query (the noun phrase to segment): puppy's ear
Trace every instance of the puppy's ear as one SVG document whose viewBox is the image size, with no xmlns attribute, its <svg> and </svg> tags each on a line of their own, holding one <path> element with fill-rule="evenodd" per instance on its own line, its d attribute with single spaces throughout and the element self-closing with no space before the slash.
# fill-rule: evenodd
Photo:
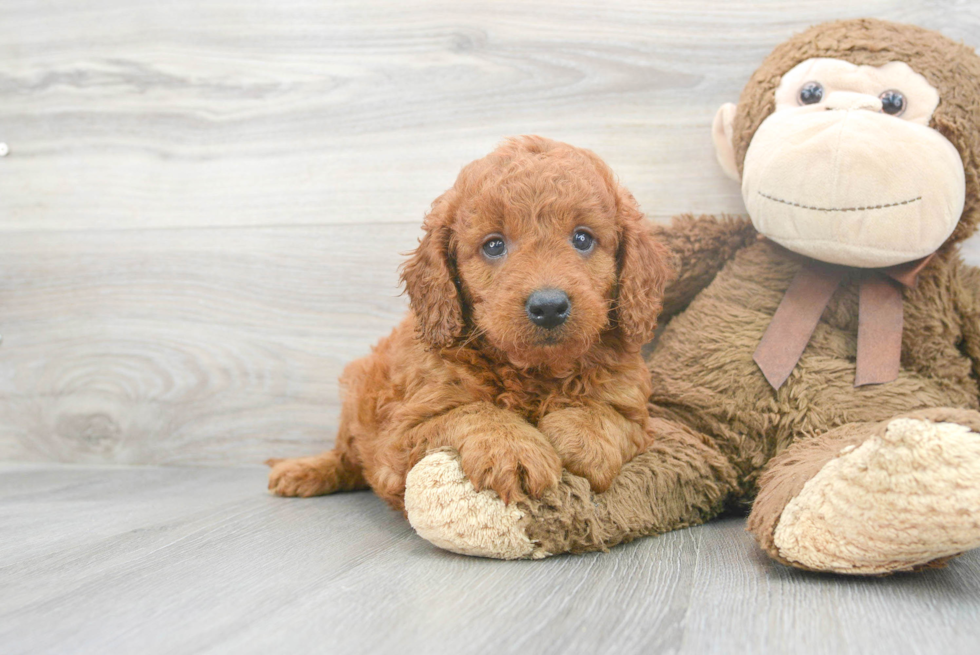
<svg viewBox="0 0 980 655">
<path fill-rule="evenodd" d="M 432 347 L 448 347 L 463 334 L 464 324 L 460 294 L 456 282 L 456 273 L 451 253 L 452 190 L 435 201 L 423 225 L 425 233 L 418 246 L 401 268 L 401 279 L 409 296 L 411 307 L 416 319 L 416 329 L 419 337 Z"/>
<path fill-rule="evenodd" d="M 665 286 L 674 277 L 670 251 L 653 237 L 650 227 L 640 212 L 633 196 L 620 186 L 617 192 L 617 214 L 622 233 L 619 249 L 619 276 L 615 317 L 616 325 L 626 341 L 640 347 L 652 338 L 661 309 Z"/>
</svg>

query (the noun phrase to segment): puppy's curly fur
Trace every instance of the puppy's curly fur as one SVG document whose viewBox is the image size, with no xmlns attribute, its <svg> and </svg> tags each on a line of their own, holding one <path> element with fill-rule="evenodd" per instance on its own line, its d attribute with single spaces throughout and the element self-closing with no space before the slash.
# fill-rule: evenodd
<svg viewBox="0 0 980 655">
<path fill-rule="evenodd" d="M 464 167 L 454 186 L 434 202 L 424 224 L 425 236 L 401 271 L 412 309 L 403 322 L 366 357 L 348 365 L 341 380 L 346 392 L 335 449 L 315 457 L 270 461 L 269 489 L 282 496 L 309 496 L 369 486 L 392 506 L 402 510 L 406 473 L 431 449 L 448 446 L 459 450 L 463 469 L 476 488 L 493 488 L 506 502 L 541 493 L 558 482 L 562 467 L 589 480 L 595 491 L 606 490 L 624 463 L 649 446 L 647 400 L 651 387 L 639 347 L 652 336 L 671 269 L 668 252 L 653 237 L 631 194 L 617 183 L 608 167 L 592 152 L 539 137 L 527 136 L 508 140 L 493 153 Z M 563 323 L 545 328 L 530 320 L 528 296 L 544 288 L 565 292 L 571 307 Z M 484 247 L 492 239 L 502 239 L 505 253 L 491 258 Z"/>
</svg>

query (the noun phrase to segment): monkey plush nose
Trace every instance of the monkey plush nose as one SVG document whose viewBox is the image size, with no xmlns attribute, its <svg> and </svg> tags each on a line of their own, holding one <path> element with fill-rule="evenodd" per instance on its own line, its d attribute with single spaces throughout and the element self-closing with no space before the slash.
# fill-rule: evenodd
<svg viewBox="0 0 980 655">
<path fill-rule="evenodd" d="M 882 101 L 878 98 L 870 95 L 853 92 L 841 91 L 834 91 L 828 95 L 824 103 L 828 109 L 847 110 L 867 110 L 878 112 L 882 111 Z"/>
<path fill-rule="evenodd" d="M 564 323 L 570 314 L 570 302 L 566 293 L 558 289 L 542 289 L 533 292 L 529 297 L 525 306 L 528 317 L 534 324 L 547 329 L 552 329 Z"/>
</svg>

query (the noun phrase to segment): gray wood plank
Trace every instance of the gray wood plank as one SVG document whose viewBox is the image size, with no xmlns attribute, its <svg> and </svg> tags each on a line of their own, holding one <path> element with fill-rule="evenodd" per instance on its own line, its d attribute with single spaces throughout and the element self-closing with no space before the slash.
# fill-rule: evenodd
<svg viewBox="0 0 980 655">
<path fill-rule="evenodd" d="M 980 10 L 975 3 L 950 0 L 929 3 L 772 0 L 748 3 L 707 0 L 500 3 L 445 0 L 403 3 L 386 0 L 225 0 L 219 1 L 5 0 L 0 27 L 0 137 L 11 149 L 0 162 L 0 230 L 295 224 L 403 221 L 414 224 L 427 204 L 450 184 L 459 168 L 510 134 L 540 133 L 592 148 L 608 160 L 651 215 L 662 218 L 681 212 L 740 212 L 738 187 L 724 179 L 714 161 L 708 129 L 719 104 L 736 99 L 749 74 L 778 42 L 816 22 L 867 15 L 919 24 L 980 46 Z"/>
<path fill-rule="evenodd" d="M 657 652 L 692 653 L 975 653 L 980 631 L 980 552 L 970 553 L 942 569 L 875 580 L 809 574 L 785 568 L 764 557 L 744 530 L 744 519 L 730 518 L 591 555 L 558 557 L 536 562 L 501 562 L 468 558 L 440 551 L 415 536 L 405 521 L 368 492 L 304 500 L 278 499 L 263 493 L 263 469 L 206 469 L 0 465 L 0 522 L 4 535 L 0 559 L 0 639 L 4 653 L 177 653 L 340 652 L 458 653 L 481 652 L 588 653 Z"/>
<path fill-rule="evenodd" d="M 339 410 L 338 378 L 345 363 L 364 354 L 401 319 L 407 304 L 397 285 L 397 265 L 422 232 L 417 225 L 383 224 L 238 229 L 8 233 L 0 243 L 0 297 L 2 301 L 0 360 L 0 459 L 135 463 L 257 463 L 274 454 L 297 455 L 317 451 L 331 444 Z"/>
</svg>

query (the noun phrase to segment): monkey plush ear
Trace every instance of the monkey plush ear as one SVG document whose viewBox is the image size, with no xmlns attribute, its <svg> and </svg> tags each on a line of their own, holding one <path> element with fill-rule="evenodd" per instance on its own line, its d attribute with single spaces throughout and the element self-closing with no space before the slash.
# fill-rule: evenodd
<svg viewBox="0 0 980 655">
<path fill-rule="evenodd" d="M 626 341 L 640 347 L 652 338 L 662 306 L 665 286 L 674 276 L 670 251 L 652 236 L 651 227 L 640 212 L 633 196 L 621 186 L 617 193 L 618 219 L 623 230 L 619 250 L 619 276 L 615 315 L 616 326 Z"/>
<path fill-rule="evenodd" d="M 736 181 L 740 181 L 738 169 L 735 158 L 735 152 L 733 144 L 733 124 L 737 107 L 734 103 L 725 103 L 718 110 L 714 118 L 712 128 L 712 137 L 715 148 L 717 161 L 727 176 Z"/>
<path fill-rule="evenodd" d="M 456 282 L 456 274 L 451 254 L 451 211 L 450 192 L 436 200 L 423 225 L 425 233 L 418 246 L 401 268 L 401 279 L 409 296 L 411 307 L 415 317 L 417 334 L 422 341 L 433 347 L 448 347 L 463 334 L 464 324 L 461 299 Z"/>
</svg>

